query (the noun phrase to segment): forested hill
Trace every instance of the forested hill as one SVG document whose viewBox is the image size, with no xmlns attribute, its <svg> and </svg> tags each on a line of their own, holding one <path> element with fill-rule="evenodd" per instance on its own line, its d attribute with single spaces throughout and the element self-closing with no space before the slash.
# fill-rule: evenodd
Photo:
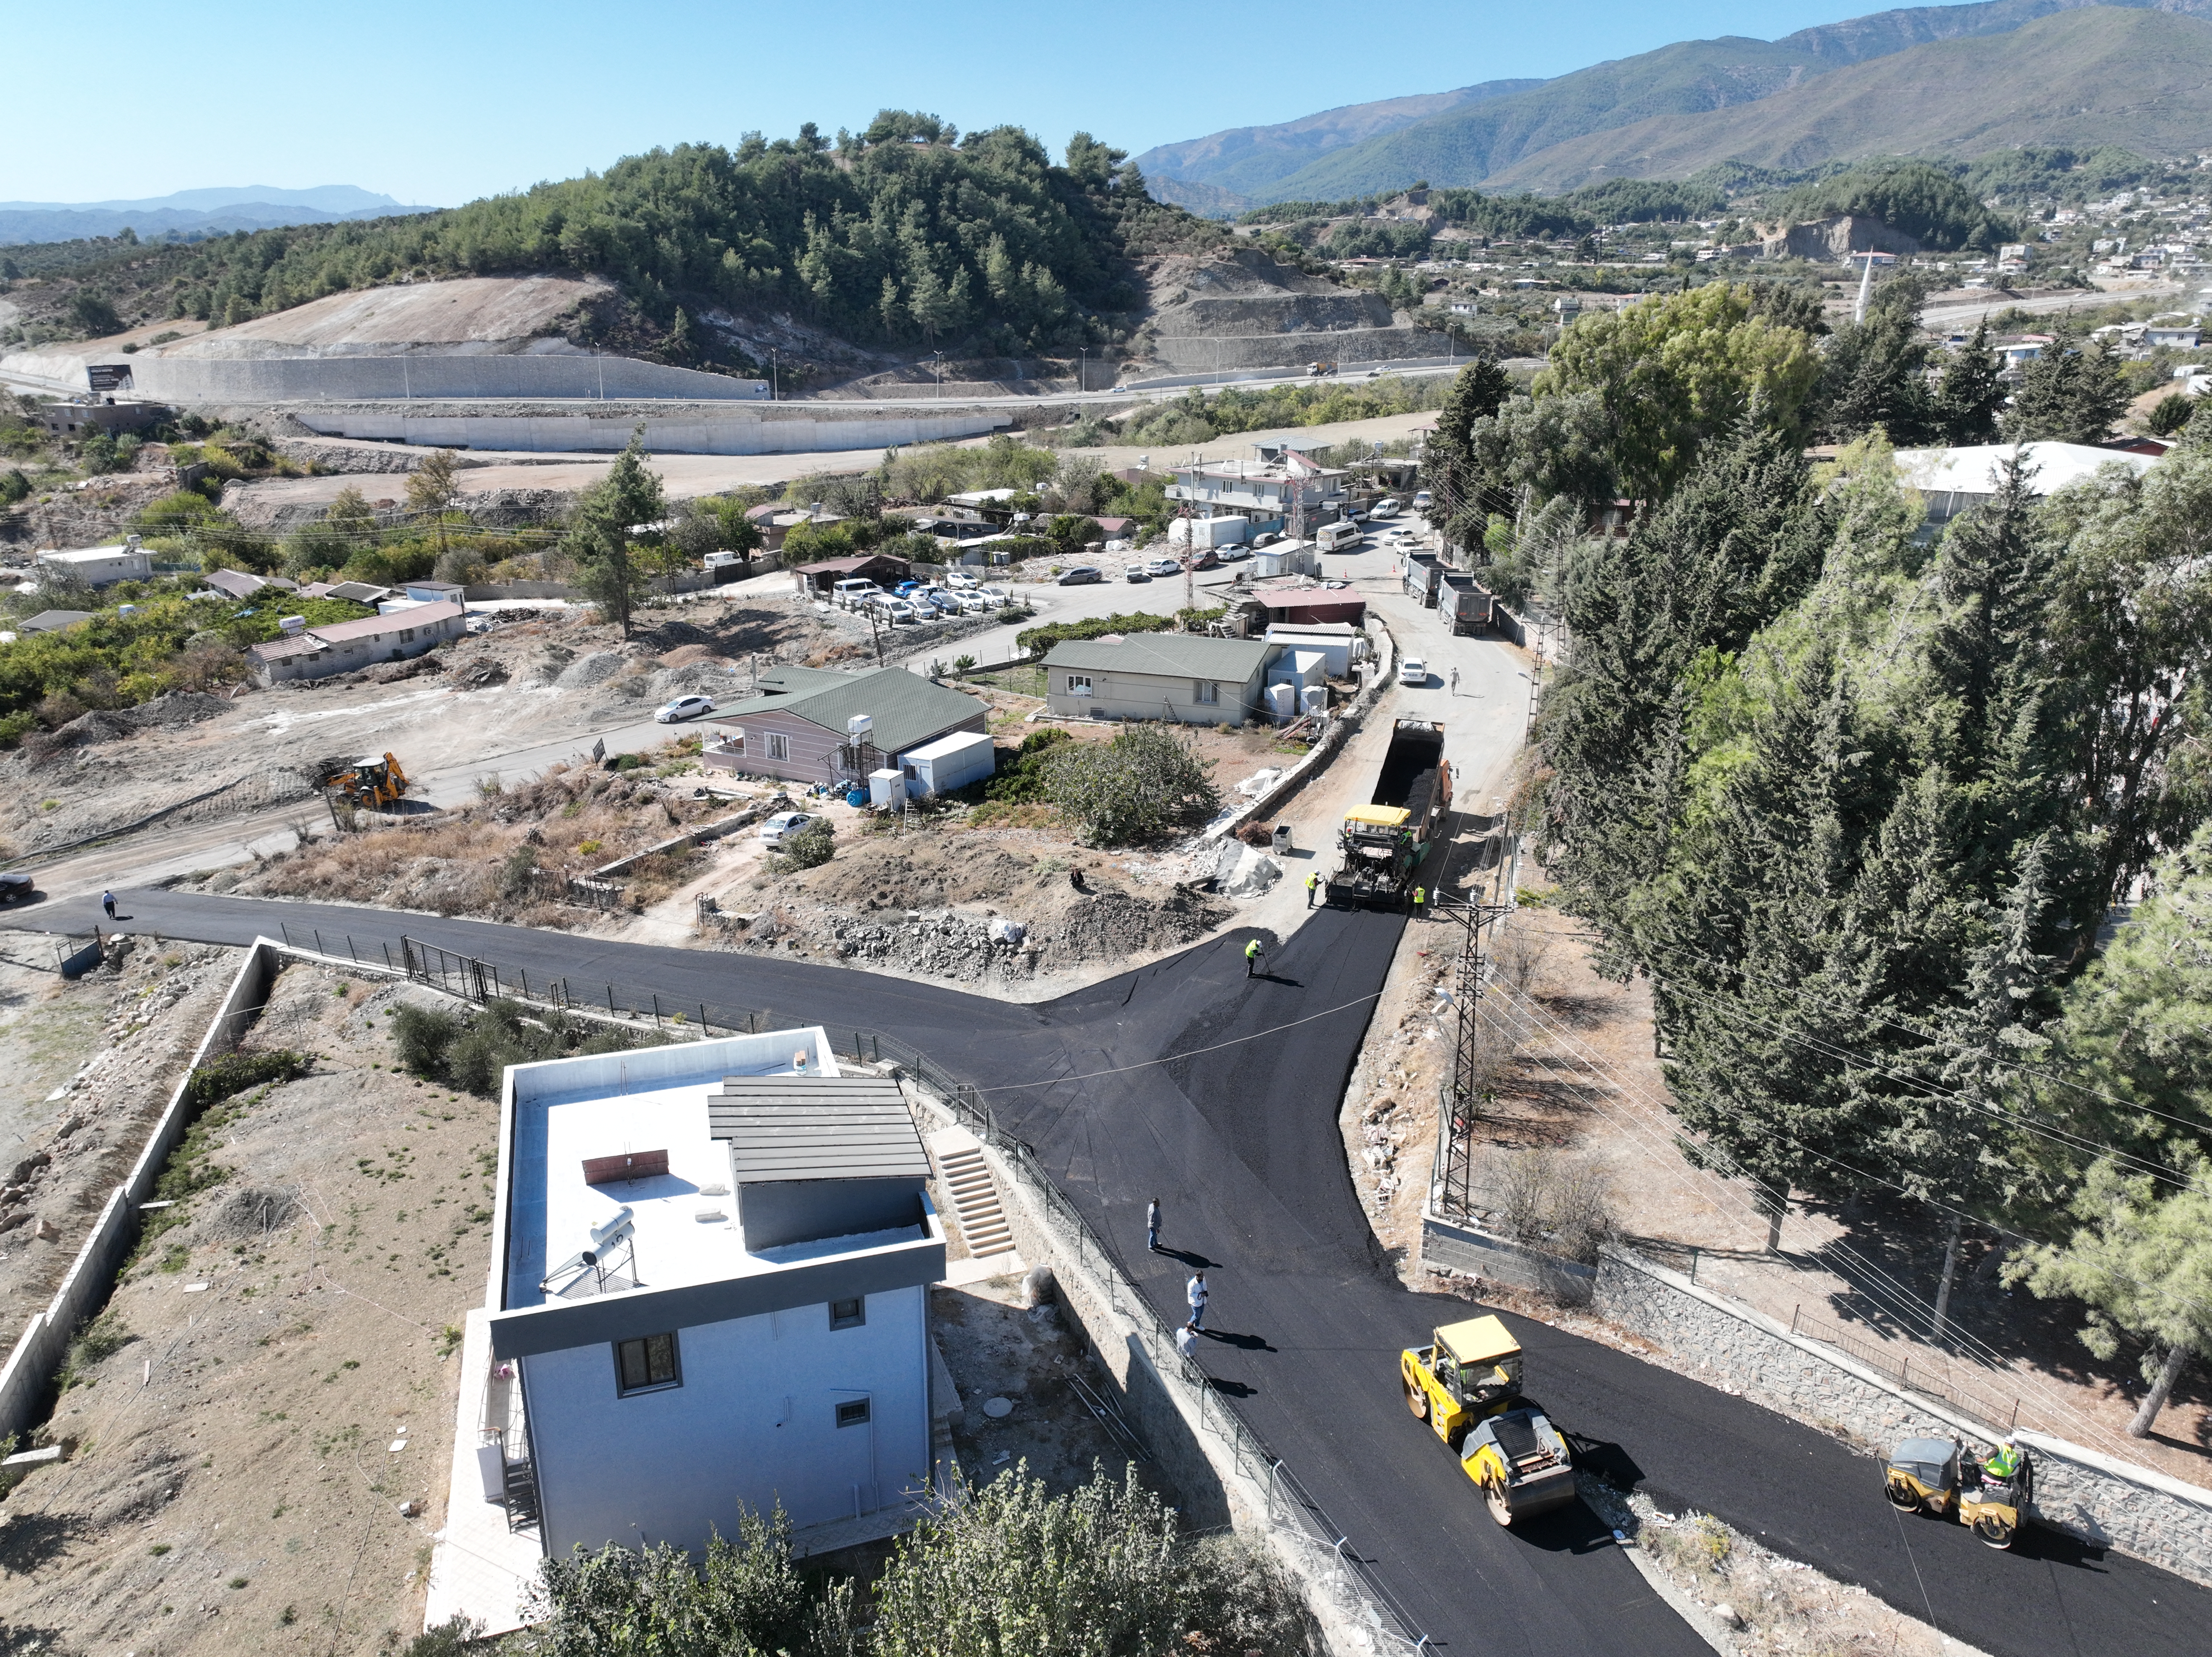
<svg viewBox="0 0 2212 1657">
<path fill-rule="evenodd" d="M 1007 353 L 1071 348 L 1109 341 L 1144 300 L 1129 261 L 1144 252 L 1223 240 L 1220 229 L 1152 199 L 1124 155 L 1079 133 L 1059 165 L 1028 134 L 1007 126 L 962 137 L 932 117 L 886 111 L 864 133 L 823 140 L 810 123 L 794 140 L 748 137 L 736 149 L 693 143 L 624 159 L 605 171 L 404 220 L 282 228 L 179 247 L 125 249 L 94 280 L 125 314 L 199 316 L 229 324 L 348 289 L 402 280 L 553 270 L 601 274 L 617 281 L 659 354 L 681 361 L 710 350 L 696 324 L 702 308 L 785 312 L 854 342 L 902 347 L 970 340 Z"/>
</svg>

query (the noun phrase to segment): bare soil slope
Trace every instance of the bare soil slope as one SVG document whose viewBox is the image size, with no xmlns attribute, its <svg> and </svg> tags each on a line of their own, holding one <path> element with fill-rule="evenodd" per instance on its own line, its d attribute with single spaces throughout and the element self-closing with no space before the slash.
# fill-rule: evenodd
<svg viewBox="0 0 2212 1657">
<path fill-rule="evenodd" d="M 520 277 L 475 277 L 386 286 L 338 294 L 228 327 L 201 333 L 159 349 L 162 355 L 233 358 L 313 355 L 392 355 L 425 347 L 443 354 L 484 355 L 572 349 L 562 335 L 562 320 L 580 306 L 613 294 L 614 286 L 601 278 L 535 275 Z"/>
</svg>

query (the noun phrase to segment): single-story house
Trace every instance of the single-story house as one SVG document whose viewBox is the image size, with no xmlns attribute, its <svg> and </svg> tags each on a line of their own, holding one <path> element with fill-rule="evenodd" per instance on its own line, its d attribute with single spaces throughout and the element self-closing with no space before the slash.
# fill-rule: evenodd
<svg viewBox="0 0 2212 1657">
<path fill-rule="evenodd" d="M 1115 719 L 1170 719 L 1194 724 L 1241 723 L 1261 711 L 1264 671 L 1282 647 L 1259 640 L 1231 640 L 1168 633 L 1143 633 L 1116 638 L 1064 641 L 1054 647 L 1043 662 L 1048 712 L 1057 717 Z"/>
<path fill-rule="evenodd" d="M 864 781 L 872 772 L 891 767 L 905 769 L 905 756 L 955 731 L 986 732 L 988 704 L 900 667 L 886 667 L 854 672 L 784 666 L 760 676 L 756 695 L 720 707 L 712 719 L 714 734 L 703 745 L 700 762 L 708 768 L 833 786 Z"/>
<path fill-rule="evenodd" d="M 768 506 L 749 509 L 744 516 L 762 531 L 764 549 L 770 551 L 781 550 L 789 530 L 802 525 L 825 525 L 844 521 L 842 515 L 817 507 L 802 510 L 772 503 Z"/>
<path fill-rule="evenodd" d="M 1898 450 L 1893 458 L 1902 483 L 1919 492 L 1927 508 L 1929 526 L 1938 527 L 1973 507 L 1994 500 L 2006 461 L 2017 455 L 2032 474 L 2029 486 L 2034 495 L 2044 496 L 2093 476 L 2104 465 L 2124 465 L 2139 474 L 2155 464 L 2158 457 L 2097 446 L 2035 440 L 2018 445 L 1981 445 L 1950 448 Z"/>
<path fill-rule="evenodd" d="M 298 592 L 298 585 L 286 579 L 265 577 L 245 571 L 222 569 L 208 573 L 203 579 L 206 586 L 232 598 L 246 599 L 266 588 L 273 587 L 289 592 Z"/>
<path fill-rule="evenodd" d="M 261 684 L 322 677 L 388 661 L 410 659 L 465 632 L 465 607 L 459 603 L 414 605 L 402 611 L 307 628 L 304 632 L 251 646 L 245 652 L 249 666 Z"/>
<path fill-rule="evenodd" d="M 404 582 L 402 592 L 408 599 L 424 604 L 465 601 L 465 588 L 461 585 L 446 581 L 430 580 Z"/>
<path fill-rule="evenodd" d="M 68 574 L 94 587 L 130 580 L 145 580 L 151 578 L 150 554 L 135 546 L 113 545 L 86 549 L 40 551 L 37 555 L 37 563 Z"/>
<path fill-rule="evenodd" d="M 890 555 L 870 553 L 843 558 L 826 560 L 796 568 L 793 573 L 800 578 L 803 585 L 824 594 L 831 591 L 838 582 L 849 580 L 869 580 L 884 586 L 911 579 L 911 561 Z"/>
<path fill-rule="evenodd" d="M 76 626 L 92 619 L 92 613 L 69 610 L 49 610 L 33 616 L 15 624 L 19 631 L 28 633 L 57 632 Z"/>
</svg>

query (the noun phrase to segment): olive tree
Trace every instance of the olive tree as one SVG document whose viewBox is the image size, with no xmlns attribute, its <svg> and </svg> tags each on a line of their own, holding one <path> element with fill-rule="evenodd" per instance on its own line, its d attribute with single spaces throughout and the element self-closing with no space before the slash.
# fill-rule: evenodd
<svg viewBox="0 0 2212 1657">
<path fill-rule="evenodd" d="M 1084 837 L 1095 845 L 1120 845 L 1149 838 L 1176 824 L 1211 815 L 1220 804 L 1220 792 L 1210 776 L 1212 762 L 1200 758 L 1181 732 L 1161 724 L 1140 724 L 1122 730 L 1108 744 L 1069 742 L 1054 747 L 1046 765 L 1045 793 L 1053 804 L 1083 825 Z"/>
</svg>

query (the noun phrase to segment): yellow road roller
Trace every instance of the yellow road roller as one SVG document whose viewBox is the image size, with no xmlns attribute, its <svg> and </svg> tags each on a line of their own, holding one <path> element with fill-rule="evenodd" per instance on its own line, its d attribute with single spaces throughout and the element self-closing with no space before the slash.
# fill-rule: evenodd
<svg viewBox="0 0 2212 1657">
<path fill-rule="evenodd" d="M 1934 1517 L 1956 1517 L 1988 1546 L 2004 1551 L 2014 1546 L 2033 1500 L 2033 1470 L 2027 1454 L 2008 1441 L 1983 1460 L 1957 1441 L 1919 1436 L 1901 1441 L 1886 1463 L 1885 1495 L 1899 1510 L 1923 1512 Z"/>
<path fill-rule="evenodd" d="M 1577 1497 L 1570 1447 L 1539 1407 L 1521 1395 L 1523 1355 L 1498 1318 L 1488 1315 L 1435 1328 L 1431 1345 L 1401 1350 L 1401 1382 L 1410 1411 L 1459 1455 L 1463 1472 L 1482 1490 L 1492 1517 L 1500 1525 L 1570 1505 Z"/>
</svg>

